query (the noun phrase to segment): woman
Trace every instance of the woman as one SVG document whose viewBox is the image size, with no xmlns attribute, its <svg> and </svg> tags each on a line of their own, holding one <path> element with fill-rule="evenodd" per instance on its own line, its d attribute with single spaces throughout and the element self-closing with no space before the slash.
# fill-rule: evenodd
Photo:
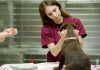
<svg viewBox="0 0 100 70">
<path fill-rule="evenodd" d="M 87 36 L 87 34 L 80 20 L 76 18 L 73 17 L 63 10 L 60 4 L 60 3 L 55 0 L 45 0 L 41 2 L 39 6 L 39 11 L 43 24 L 43 26 L 41 30 L 41 36 L 42 48 L 48 48 L 49 50 L 49 52 L 47 54 L 47 62 L 55 62 L 60 60 L 60 54 L 61 48 L 66 36 L 67 32 L 67 30 L 63 30 L 61 33 L 59 30 L 60 26 L 64 23 L 76 23 L 74 24 L 78 26 L 78 28 L 77 28 L 78 30 L 74 30 L 75 33 L 80 40 L 81 43 L 81 38 L 83 38 Z"/>
</svg>

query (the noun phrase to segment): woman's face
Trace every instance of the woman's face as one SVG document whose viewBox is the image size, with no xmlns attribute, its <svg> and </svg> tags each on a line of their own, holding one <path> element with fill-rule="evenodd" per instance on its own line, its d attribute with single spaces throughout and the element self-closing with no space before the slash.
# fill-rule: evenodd
<svg viewBox="0 0 100 70">
<path fill-rule="evenodd" d="M 50 6 L 52 5 L 49 5 L 45 7 L 45 9 L 46 15 L 56 23 L 58 24 L 60 24 L 56 22 L 60 22 L 59 21 L 61 18 L 61 13 L 59 9 L 56 5 Z"/>
</svg>

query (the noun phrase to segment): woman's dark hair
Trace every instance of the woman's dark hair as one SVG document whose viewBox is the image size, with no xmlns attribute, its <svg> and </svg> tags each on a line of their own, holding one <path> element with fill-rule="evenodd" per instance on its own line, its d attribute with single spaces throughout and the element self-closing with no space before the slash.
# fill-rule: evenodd
<svg viewBox="0 0 100 70">
<path fill-rule="evenodd" d="M 61 11 L 61 15 L 64 17 L 69 17 L 70 15 L 63 10 L 60 4 L 60 3 L 55 0 L 45 0 L 41 2 L 39 6 L 39 11 L 43 24 L 44 25 L 50 23 L 54 23 L 54 21 L 47 16 L 45 12 L 45 7 L 48 5 L 54 5 L 58 6 L 59 10 Z"/>
</svg>

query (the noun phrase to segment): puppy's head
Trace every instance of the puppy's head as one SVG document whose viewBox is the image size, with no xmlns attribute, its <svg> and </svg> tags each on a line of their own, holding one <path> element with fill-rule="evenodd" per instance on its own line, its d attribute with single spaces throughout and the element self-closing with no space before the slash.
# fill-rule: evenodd
<svg viewBox="0 0 100 70">
<path fill-rule="evenodd" d="M 76 36 L 73 30 L 78 28 L 77 27 L 75 24 L 71 23 L 65 23 L 61 26 L 60 31 L 65 30 L 67 30 L 67 37 L 76 37 Z"/>
</svg>

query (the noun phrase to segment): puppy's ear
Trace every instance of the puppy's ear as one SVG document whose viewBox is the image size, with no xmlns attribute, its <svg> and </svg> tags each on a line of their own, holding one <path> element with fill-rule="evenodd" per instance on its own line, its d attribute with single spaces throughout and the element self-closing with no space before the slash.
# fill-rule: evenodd
<svg viewBox="0 0 100 70">
<path fill-rule="evenodd" d="M 75 29 L 79 28 L 78 27 L 76 24 L 72 24 L 72 25 L 74 28 Z"/>
<path fill-rule="evenodd" d="M 60 27 L 60 31 L 65 30 L 63 29 L 67 29 L 67 24 L 66 23 L 62 23 L 64 24 Z"/>
</svg>

